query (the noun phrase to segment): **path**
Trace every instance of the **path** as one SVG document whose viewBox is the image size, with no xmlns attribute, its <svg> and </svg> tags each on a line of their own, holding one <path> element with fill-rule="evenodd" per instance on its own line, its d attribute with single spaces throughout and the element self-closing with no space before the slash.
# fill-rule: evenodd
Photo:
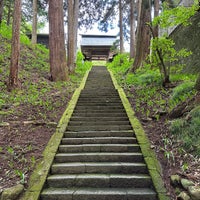
<svg viewBox="0 0 200 200">
<path fill-rule="evenodd" d="M 153 186 L 151 178 L 148 173 L 148 171 L 135 136 L 117 91 L 114 87 L 109 73 L 105 67 L 93 67 L 89 75 L 84 89 L 81 94 L 57 153 L 49 175 L 44 188 L 41 194 L 41 200 L 131 200 L 156 200 L 157 198 Z"/>
</svg>

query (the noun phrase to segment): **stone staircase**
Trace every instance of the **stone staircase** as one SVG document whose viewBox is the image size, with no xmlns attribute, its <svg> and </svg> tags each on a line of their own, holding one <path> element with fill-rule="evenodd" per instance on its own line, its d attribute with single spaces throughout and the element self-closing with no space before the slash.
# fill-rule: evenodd
<svg viewBox="0 0 200 200">
<path fill-rule="evenodd" d="M 56 155 L 44 188 L 40 196 L 40 200 L 157 200 L 157 195 L 155 191 L 140 149 L 129 121 L 118 94 L 114 87 L 109 73 L 105 67 L 93 67 L 89 75 L 84 89 L 81 93 L 77 104 Z"/>
</svg>

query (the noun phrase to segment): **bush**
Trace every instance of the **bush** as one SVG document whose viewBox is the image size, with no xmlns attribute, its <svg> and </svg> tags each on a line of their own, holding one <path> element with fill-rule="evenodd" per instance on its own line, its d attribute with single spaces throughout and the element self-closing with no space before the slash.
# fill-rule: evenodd
<svg viewBox="0 0 200 200">
<path fill-rule="evenodd" d="M 115 56 L 112 62 L 107 64 L 108 68 L 112 70 L 116 75 L 119 74 L 117 75 L 121 74 L 125 74 L 130 67 L 132 66 L 133 62 L 133 60 L 130 61 L 129 59 L 129 55 L 127 54 L 117 54 L 119 55 Z"/>
</svg>

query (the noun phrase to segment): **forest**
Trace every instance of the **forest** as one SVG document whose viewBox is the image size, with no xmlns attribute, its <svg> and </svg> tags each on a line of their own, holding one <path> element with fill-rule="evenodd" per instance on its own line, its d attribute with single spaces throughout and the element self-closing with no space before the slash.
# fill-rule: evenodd
<svg viewBox="0 0 200 200">
<path fill-rule="evenodd" d="M 196 200 L 200 199 L 200 81 L 200 75 L 199 60 L 195 61 L 193 66 L 186 66 L 185 61 L 192 58 L 193 52 L 184 43 L 187 38 L 181 38 L 183 48 L 178 48 L 173 37 L 173 31 L 179 29 L 190 28 L 194 17 L 200 19 L 199 12 L 199 1 L 191 0 L 94 0 L 0 0 L 0 164 L 0 197 L 4 190 L 20 183 L 26 189 L 29 185 L 29 181 L 31 174 L 42 157 L 42 153 L 51 137 L 54 133 L 60 119 L 74 92 L 79 86 L 85 74 L 94 65 L 100 66 L 104 65 L 113 73 L 119 84 L 124 90 L 137 117 L 142 125 L 162 168 L 162 175 L 168 195 L 172 199 L 191 199 Z M 112 62 L 102 61 L 85 61 L 81 51 L 77 48 L 79 30 L 83 28 L 89 30 L 96 24 L 103 34 L 114 28 L 118 27 L 117 40 L 112 48 L 117 52 Z M 37 35 L 46 25 L 49 29 L 49 48 L 37 42 Z M 129 52 L 125 51 L 124 46 L 125 41 L 130 45 Z M 195 187 L 195 192 L 188 190 L 187 184 Z M 197 24 L 193 32 L 199 33 L 199 25 Z M 186 186 L 182 184 L 181 180 L 186 180 Z M 200 45 L 195 43 L 196 48 L 200 49 Z M 31 34 L 31 39 L 27 36 Z"/>
</svg>

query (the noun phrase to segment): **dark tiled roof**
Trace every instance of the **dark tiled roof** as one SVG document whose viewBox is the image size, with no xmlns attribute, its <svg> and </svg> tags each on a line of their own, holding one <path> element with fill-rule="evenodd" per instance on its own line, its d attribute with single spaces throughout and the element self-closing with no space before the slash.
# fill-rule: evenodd
<svg viewBox="0 0 200 200">
<path fill-rule="evenodd" d="M 104 35 L 82 35 L 81 46 L 112 46 L 113 44 L 116 40 L 116 36 Z"/>
</svg>

